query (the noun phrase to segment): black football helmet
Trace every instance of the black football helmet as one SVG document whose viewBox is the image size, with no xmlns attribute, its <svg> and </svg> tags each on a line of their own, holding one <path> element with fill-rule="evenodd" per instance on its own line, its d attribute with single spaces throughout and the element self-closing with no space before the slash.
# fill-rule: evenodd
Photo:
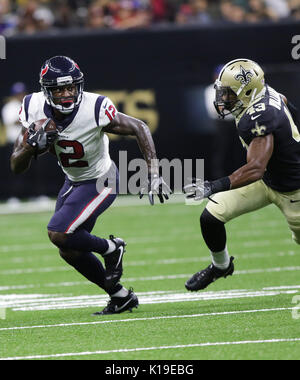
<svg viewBox="0 0 300 380">
<path fill-rule="evenodd" d="M 65 56 L 56 56 L 47 60 L 42 66 L 40 74 L 40 83 L 48 104 L 63 114 L 69 114 L 77 107 L 78 107 L 82 99 L 84 77 L 78 65 L 71 59 Z M 77 90 L 73 100 L 73 102 L 68 103 L 67 106 L 62 104 L 59 100 L 61 98 L 53 97 L 52 90 L 61 86 L 71 85 L 72 84 L 76 85 Z"/>
</svg>

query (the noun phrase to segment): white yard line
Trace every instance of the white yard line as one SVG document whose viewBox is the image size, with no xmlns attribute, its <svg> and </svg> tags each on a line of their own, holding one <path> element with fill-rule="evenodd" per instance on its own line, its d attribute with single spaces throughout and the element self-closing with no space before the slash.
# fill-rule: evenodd
<svg viewBox="0 0 300 380">
<path fill-rule="evenodd" d="M 2 295 L 0 298 L 0 306 L 3 310 L 8 308 L 14 311 L 30 311 L 53 310 L 71 309 L 88 308 L 92 307 L 97 308 L 105 306 L 108 299 L 107 295 L 90 295 L 72 296 L 49 294 L 12 294 L 10 295 Z M 192 293 L 184 292 L 181 293 L 169 291 L 165 292 L 161 291 L 157 292 L 138 293 L 139 300 L 141 305 L 152 304 L 160 304 L 184 302 L 202 301 L 249 298 L 262 297 L 273 297 L 281 295 L 291 295 L 299 293 L 297 289 L 263 290 L 240 289 L 242 290 L 232 290 L 213 292 L 214 291 L 202 292 L 196 292 Z"/>
<path fill-rule="evenodd" d="M 14 269 L 4 270 L 0 271 L 0 275 L 4 276 L 5 275 L 17 275 L 37 273 L 45 273 L 58 272 L 73 271 L 74 269 L 70 267 L 66 266 L 59 267 L 50 267 L 36 268 L 18 269 Z M 238 270 L 234 272 L 237 275 L 245 275 L 252 274 L 267 273 L 287 271 L 300 271 L 300 266 L 290 266 L 288 267 L 278 267 L 272 268 L 258 269 Z M 167 275 L 143 277 L 124 278 L 123 281 L 129 281 L 133 282 L 138 281 L 148 281 L 163 280 L 172 279 L 187 278 L 193 274 L 191 273 L 187 274 Z"/>
<path fill-rule="evenodd" d="M 165 265 L 174 264 L 181 264 L 196 262 L 194 263 L 200 262 L 198 263 L 206 262 L 208 263 L 212 260 L 209 254 L 206 256 L 186 257 L 182 258 L 172 258 L 156 260 L 150 260 L 126 261 L 126 267 L 131 266 Z M 283 257 L 299 255 L 299 253 L 294 251 L 281 251 L 277 252 L 257 252 L 234 255 L 236 259 L 241 260 L 254 259 L 259 259 L 279 257 Z M 38 257 L 34 256 L 26 255 L 25 257 L 19 256 L 14 256 L 10 258 L 2 259 L 0 260 L 0 264 L 3 265 L 13 264 L 15 265 L 36 262 Z M 57 255 L 49 254 L 44 254 L 38 258 L 39 263 L 43 262 L 56 261 Z M 161 248 L 157 247 L 157 248 L 151 247 L 153 248 L 146 248 L 143 250 L 143 254 L 152 255 L 156 253 L 161 253 Z M 174 247 L 168 247 L 164 249 L 164 253 L 171 253 L 175 252 L 176 248 Z M 9 252 L 8 246 L 5 250 Z M 52 248 L 47 245 L 47 249 Z M 0 246 L 0 254 L 2 248 L 4 248 Z M 57 251 L 56 248 L 53 248 L 54 251 Z"/>
<path fill-rule="evenodd" d="M 54 251 L 55 249 L 57 250 L 55 247 L 48 243 L 42 244 L 35 244 L 29 243 L 31 244 L 14 245 L 10 245 L 0 246 L 0 253 L 6 253 L 19 252 L 30 251 L 34 251 L 39 250 L 37 251 L 49 250 L 53 249 Z"/>
<path fill-rule="evenodd" d="M 62 272 L 71 271 L 72 269 L 71 267 L 65 266 L 61 266 L 59 267 L 50 267 L 34 268 L 18 269 L 14 269 L 4 270 L 0 271 L 0 275 L 4 276 L 5 275 L 9 275 L 7 276 L 14 275 L 30 274 L 35 273 L 45 273 Z"/>
<path fill-rule="evenodd" d="M 277 308 L 265 309 L 249 310 L 235 311 L 223 312 L 207 313 L 187 315 L 179 315 L 165 316 L 142 318 L 135 318 L 115 320 L 110 320 L 91 322 L 83 322 L 59 324 L 46 325 L 23 326 L 4 328 L 0 328 L 0 332 L 3 331 L 19 330 L 38 329 L 67 327 L 96 325 L 105 324 L 125 323 L 129 322 L 150 321 L 164 320 L 173 319 L 179 319 L 194 318 L 207 317 L 222 316 L 244 314 L 261 313 L 268 312 L 272 312 L 287 311 L 294 310 L 296 307 L 290 307 L 286 308 Z"/>
<path fill-rule="evenodd" d="M 57 248 L 49 243 L 33 243 L 27 244 L 25 243 L 16 245 L 15 244 L 9 245 L 4 245 L 0 246 L 0 253 L 22 252 L 27 251 L 39 251 L 50 250 L 57 251 Z M 128 237 L 126 240 L 126 244 L 157 244 L 164 243 L 170 241 L 174 241 L 174 237 L 178 237 L 178 232 L 173 232 L 171 231 L 166 235 L 163 234 L 154 236 Z M 276 239 L 250 241 L 242 242 L 231 242 L 229 247 L 233 247 L 236 245 L 242 246 L 246 248 L 259 247 L 266 247 L 271 245 L 278 241 L 278 243 L 288 245 L 292 244 L 292 240 L 288 238 L 284 239 L 280 238 Z M 187 233 L 180 237 L 181 240 L 187 241 L 193 240 L 197 241 L 200 239 L 200 235 L 198 233 L 192 234 Z M 170 249 L 174 249 L 172 246 Z M 159 249 L 153 247 L 157 250 Z M 147 248 L 144 250 L 147 251 Z"/>
<path fill-rule="evenodd" d="M 6 291 L 31 289 L 48 288 L 60 287 L 61 288 L 66 287 L 81 286 L 90 285 L 91 283 L 87 281 L 77 281 L 75 282 L 59 282 L 40 284 L 9 285 L 4 286 L 0 286 L 0 292 Z M 143 277 L 123 278 L 122 281 L 125 282 L 133 282 L 156 281 L 160 281 L 182 279 L 187 279 L 193 274 L 188 274 L 167 275 L 155 276 Z M 244 275 L 261 274 L 274 272 L 275 273 L 290 271 L 299 271 L 300 267 L 299 266 L 295 267 L 282 267 L 263 269 L 256 269 L 239 271 L 235 271 L 235 275 Z M 44 272 L 51 272 L 51 268 L 47 268 Z"/>
<path fill-rule="evenodd" d="M 56 200 L 46 200 L 48 201 L 40 202 L 35 201 L 29 202 L 22 202 L 18 204 L 0 204 L 0 215 L 19 214 L 29 214 L 47 212 L 53 212 L 55 208 Z M 111 207 L 149 206 L 149 201 L 144 196 L 144 199 L 139 199 L 138 195 L 134 196 L 119 196 L 116 200 Z M 185 204 L 185 198 L 183 194 L 175 194 L 168 200 L 168 204 Z"/>
<path fill-rule="evenodd" d="M 70 353 L 53 354 L 45 355 L 35 355 L 18 357 L 14 357 L 0 358 L 0 360 L 19 360 L 42 359 L 53 358 L 66 357 L 79 356 L 102 355 L 114 353 L 120 353 L 135 352 L 148 351 L 172 349 L 180 349 L 215 346 L 224 346 L 237 345 L 256 344 L 281 343 L 300 342 L 300 338 L 280 339 L 274 338 L 276 339 L 262 340 L 254 340 L 238 341 L 216 342 L 206 342 L 194 344 L 180 345 L 159 346 L 155 347 L 146 347 L 128 348 L 112 350 L 105 350 L 93 351 Z"/>
</svg>

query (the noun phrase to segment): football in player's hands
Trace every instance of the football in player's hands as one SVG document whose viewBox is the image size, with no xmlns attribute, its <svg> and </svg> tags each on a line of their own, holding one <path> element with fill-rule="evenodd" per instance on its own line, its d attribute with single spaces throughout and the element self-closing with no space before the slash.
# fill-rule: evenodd
<svg viewBox="0 0 300 380">
<path fill-rule="evenodd" d="M 36 149 L 36 155 L 40 155 L 47 152 L 56 140 L 58 132 L 57 127 L 55 123 L 52 119 L 42 119 L 36 121 L 29 126 L 25 133 L 23 137 L 23 146 L 25 147 L 29 145 Z"/>
</svg>

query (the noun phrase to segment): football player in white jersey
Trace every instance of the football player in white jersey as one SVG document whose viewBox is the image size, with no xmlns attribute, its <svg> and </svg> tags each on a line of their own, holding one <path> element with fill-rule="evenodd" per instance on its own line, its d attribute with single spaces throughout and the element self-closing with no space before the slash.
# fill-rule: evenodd
<svg viewBox="0 0 300 380">
<path fill-rule="evenodd" d="M 66 176 L 66 180 L 58 196 L 55 212 L 48 226 L 48 232 L 51 242 L 58 247 L 61 257 L 85 277 L 106 291 L 111 298 L 105 310 L 94 314 L 99 315 L 120 313 L 138 306 L 138 299 L 131 289 L 127 290 L 119 282 L 123 272 L 122 260 L 126 244 L 123 239 L 112 236 L 108 240 L 90 234 L 97 219 L 114 201 L 118 192 L 118 171 L 109 154 L 109 144 L 106 132 L 122 135 L 130 135 L 135 136 L 149 168 L 149 179 L 146 187 L 148 192 L 150 203 L 154 203 L 153 195 L 157 194 L 161 202 L 168 198 L 169 189 L 159 174 L 154 143 L 148 126 L 142 121 L 118 112 L 110 99 L 104 96 L 83 91 L 84 77 L 78 65 L 70 58 L 63 56 L 56 56 L 47 60 L 42 67 L 40 75 L 41 92 L 30 94 L 24 98 L 20 114 L 20 120 L 23 126 L 22 132 L 15 144 L 11 160 L 11 168 L 16 174 L 25 172 L 30 166 L 32 160 L 41 150 L 49 148 L 57 157 L 60 165 Z M 52 119 L 56 124 L 57 132 L 45 132 L 46 126 Z M 44 127 L 35 132 L 35 121 L 46 119 Z M 92 252 L 96 252 L 104 258 L 105 269 L 101 262 Z M 25 132 L 28 137 L 24 142 Z"/>
</svg>

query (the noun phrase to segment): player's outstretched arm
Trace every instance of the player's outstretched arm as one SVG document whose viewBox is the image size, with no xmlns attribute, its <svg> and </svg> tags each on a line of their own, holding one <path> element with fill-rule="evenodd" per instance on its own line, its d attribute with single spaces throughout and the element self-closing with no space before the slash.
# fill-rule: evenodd
<svg viewBox="0 0 300 380">
<path fill-rule="evenodd" d="M 102 129 L 105 133 L 106 132 L 114 134 L 121 135 L 135 136 L 141 151 L 148 166 L 149 172 L 158 172 L 158 168 L 156 152 L 155 147 L 151 133 L 148 126 L 142 121 L 119 112 L 118 113 L 112 122 L 107 126 Z"/>
<path fill-rule="evenodd" d="M 22 130 L 14 145 L 13 152 L 10 159 L 11 170 L 16 174 L 20 174 L 25 172 L 29 169 L 32 159 L 33 158 L 35 153 L 35 149 L 31 146 L 28 144 L 23 145 L 23 138 L 26 131 L 26 129 L 22 127 Z"/>
<path fill-rule="evenodd" d="M 247 164 L 237 170 L 229 176 L 214 181 L 196 182 L 185 187 L 185 192 L 188 198 L 193 198 L 196 200 L 200 200 L 204 198 L 207 198 L 216 193 L 238 188 L 245 186 L 260 180 L 263 176 L 267 167 L 267 165 L 272 155 L 274 146 L 274 138 L 272 134 L 261 137 L 257 137 L 253 139 L 248 149 L 247 158 Z"/>
<path fill-rule="evenodd" d="M 247 156 L 247 164 L 240 168 L 231 175 L 229 177 L 231 185 L 231 189 L 239 188 L 254 182 L 261 179 L 263 176 L 267 167 L 267 165 L 272 155 L 274 146 L 274 138 L 272 134 L 262 137 L 257 137 L 253 139 L 248 149 Z"/>
<path fill-rule="evenodd" d="M 119 112 L 108 126 L 104 127 L 102 130 L 109 133 L 120 135 L 136 136 L 137 141 L 140 149 L 143 155 L 148 167 L 149 178 L 146 184 L 142 188 L 140 194 L 141 199 L 145 193 L 148 193 L 150 203 L 154 205 L 154 193 L 158 196 L 161 203 L 164 203 L 164 199 L 168 199 L 168 195 L 172 192 L 169 187 L 159 175 L 159 167 L 155 147 L 151 133 L 148 126 L 142 121 Z"/>
</svg>

